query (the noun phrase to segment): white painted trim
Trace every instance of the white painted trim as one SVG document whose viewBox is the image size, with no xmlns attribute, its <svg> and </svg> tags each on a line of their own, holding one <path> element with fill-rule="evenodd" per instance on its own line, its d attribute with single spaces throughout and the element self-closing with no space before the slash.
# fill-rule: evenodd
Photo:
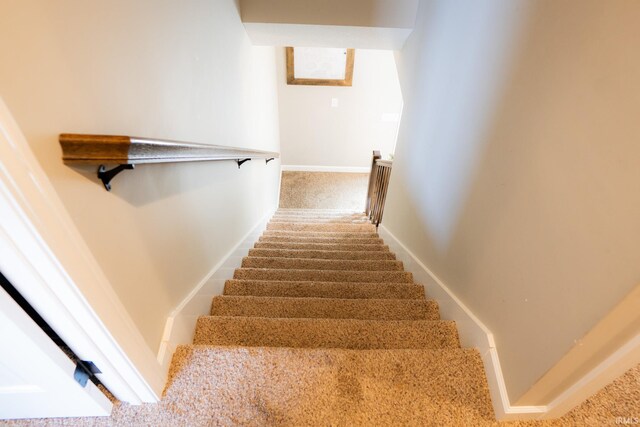
<svg viewBox="0 0 640 427">
<path fill-rule="evenodd" d="M 326 172 L 349 173 L 370 173 L 370 167 L 355 167 L 333 166 L 307 165 L 282 165 L 281 168 L 282 171 L 290 171 L 313 172 Z"/>
<path fill-rule="evenodd" d="M 3 101 L 0 98 L 0 219 L 0 269 L 11 283 L 81 359 L 93 361 L 103 372 L 97 376 L 118 399 L 133 404 L 158 401 L 164 385 L 165 376 L 151 351 L 82 238 Z"/>
<path fill-rule="evenodd" d="M 584 400 L 625 372 L 640 363 L 640 341 L 634 341 L 640 322 L 640 285 L 638 285 L 602 318 L 583 337 L 576 341 L 575 345 L 540 378 L 516 403 L 526 404 L 545 403 L 553 406 L 552 416 L 562 415 L 561 410 L 569 411 L 576 404 Z M 629 343 L 636 342 L 636 348 L 629 347 Z"/>
<path fill-rule="evenodd" d="M 0 288 L 0 338 L 6 346 L 0 354 L 0 376 L 2 380 L 0 386 L 0 420 L 11 419 L 62 417 L 110 416 L 113 405 L 91 380 L 81 388 L 74 378 L 75 365 L 72 361 L 4 289 Z"/>
<path fill-rule="evenodd" d="M 282 178 L 283 170 L 281 166 L 280 169 L 278 177 L 277 197 L 277 204 L 279 208 L 282 186 Z"/>
<path fill-rule="evenodd" d="M 640 333 L 631 339 L 605 360 L 551 402 L 548 406 L 548 410 L 541 418 L 548 419 L 560 417 L 591 396 L 623 374 L 629 369 L 640 363 Z"/>
<path fill-rule="evenodd" d="M 157 359 L 164 370 L 168 370 L 172 355 L 178 345 L 192 343 L 197 317 L 208 314 L 213 296 L 222 294 L 224 281 L 232 278 L 235 269 L 239 268 L 243 257 L 247 256 L 249 248 L 251 248 L 265 229 L 268 221 L 274 215 L 275 207 L 267 212 L 205 276 L 172 312 L 167 319 L 161 343 L 158 350 Z"/>
<path fill-rule="evenodd" d="M 492 333 L 446 285 L 405 246 L 382 224 L 378 229 L 380 236 L 404 265 L 406 270 L 412 273 L 416 282 L 421 283 L 426 287 L 427 294 L 438 302 L 442 317 L 456 322 L 462 347 L 476 348 L 480 352 L 486 372 L 488 384 L 496 418 L 500 420 L 512 420 L 537 419 L 548 410 L 546 406 L 512 406 L 510 402 L 503 376 L 498 353 Z"/>
<path fill-rule="evenodd" d="M 407 38 L 412 33 L 412 28 L 393 28 L 331 25 L 288 24 L 284 23 L 262 23 L 242 22 L 251 41 L 254 46 L 297 46 L 320 47 L 348 46 L 358 49 L 401 50 Z"/>
</svg>

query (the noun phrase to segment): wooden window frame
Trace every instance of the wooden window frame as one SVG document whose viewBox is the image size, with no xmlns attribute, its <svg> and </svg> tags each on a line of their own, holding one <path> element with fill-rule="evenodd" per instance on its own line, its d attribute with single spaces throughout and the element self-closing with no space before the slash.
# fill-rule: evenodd
<svg viewBox="0 0 640 427">
<path fill-rule="evenodd" d="M 286 47 L 287 77 L 287 84 L 292 85 L 302 85 L 325 86 L 352 86 L 354 60 L 355 56 L 355 49 L 348 48 L 345 69 L 345 79 L 317 79 L 295 78 L 294 71 L 294 47 Z"/>
</svg>

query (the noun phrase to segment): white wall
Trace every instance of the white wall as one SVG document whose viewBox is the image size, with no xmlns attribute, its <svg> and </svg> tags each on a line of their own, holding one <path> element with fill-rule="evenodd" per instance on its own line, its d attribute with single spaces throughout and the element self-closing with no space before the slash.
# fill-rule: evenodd
<svg viewBox="0 0 640 427">
<path fill-rule="evenodd" d="M 94 167 L 71 168 L 63 165 L 57 135 L 63 132 L 119 134 L 170 139 L 279 151 L 279 137 L 274 48 L 252 48 L 243 28 L 236 3 L 229 0 L 201 1 L 107 0 L 89 2 L 78 0 L 0 0 L 0 58 L 0 92 L 89 246 L 153 352 L 157 352 L 167 315 L 267 211 L 277 204 L 279 162 L 248 162 L 239 170 L 234 162 L 215 162 L 144 165 L 115 177 L 111 194 L 96 180 Z"/>
<path fill-rule="evenodd" d="M 277 48 L 278 97 L 280 116 L 280 130 L 283 165 L 310 165 L 352 167 L 370 167 L 372 150 L 380 150 L 387 153 L 393 152 L 402 104 L 402 100 L 393 53 L 389 51 L 367 50 L 357 49 L 355 55 L 353 87 L 310 86 L 286 85 L 286 66 L 284 48 Z M 333 98 L 338 99 L 338 107 L 332 107 Z"/>
<path fill-rule="evenodd" d="M 518 399 L 638 283 L 640 276 L 640 167 L 640 57 L 637 53 L 637 42 L 640 38 L 640 3 L 633 0 L 502 1 L 422 0 L 415 29 L 397 58 L 399 73 L 405 104 L 383 224 L 426 264 L 494 333 L 511 402 Z"/>
<path fill-rule="evenodd" d="M 241 0 L 242 20 L 254 45 L 290 46 L 347 47 L 369 49 L 400 49 L 413 28 L 418 4 L 418 0 L 294 0 Z"/>
<path fill-rule="evenodd" d="M 246 23 L 273 23 L 331 25 L 338 26 L 396 28 L 413 28 L 418 4 L 418 0 L 325 0 L 321 1 L 309 0 L 241 0 L 242 21 Z"/>
</svg>

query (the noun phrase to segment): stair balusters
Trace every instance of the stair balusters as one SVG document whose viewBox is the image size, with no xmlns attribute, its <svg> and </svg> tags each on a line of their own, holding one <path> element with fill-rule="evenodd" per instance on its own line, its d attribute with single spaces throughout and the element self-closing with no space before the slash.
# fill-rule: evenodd
<svg viewBox="0 0 640 427">
<path fill-rule="evenodd" d="M 382 160 L 381 156 L 379 151 L 373 151 L 372 164 L 370 175 L 365 212 L 368 216 L 372 224 L 379 225 L 382 219 L 388 186 L 391 172 L 392 164 L 392 160 Z"/>
</svg>

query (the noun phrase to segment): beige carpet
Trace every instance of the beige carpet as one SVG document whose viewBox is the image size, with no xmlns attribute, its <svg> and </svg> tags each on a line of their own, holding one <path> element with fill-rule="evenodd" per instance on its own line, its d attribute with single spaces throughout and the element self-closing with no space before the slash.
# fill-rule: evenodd
<svg viewBox="0 0 640 427">
<path fill-rule="evenodd" d="M 369 177 L 369 173 L 339 173 L 317 172 L 298 172 L 282 171 L 280 200 L 279 204 L 280 208 L 325 209 L 348 209 L 360 212 L 364 210 Z"/>
<path fill-rule="evenodd" d="M 224 289 L 224 295 L 213 298 L 210 315 L 198 318 L 193 345 L 181 345 L 174 355 L 168 382 L 161 403 L 132 406 L 117 403 L 110 418 L 54 419 L 0 422 L 7 425 L 210 426 L 475 426 L 505 425 L 520 426 L 587 426 L 616 425 L 617 417 L 640 417 L 640 368 L 634 369 L 560 420 L 500 424 L 495 421 L 481 359 L 476 350 L 460 348 L 455 323 L 440 319 L 437 303 L 429 298 L 378 237 L 373 226 L 362 222 L 362 216 L 353 212 L 280 210 Z"/>
</svg>

